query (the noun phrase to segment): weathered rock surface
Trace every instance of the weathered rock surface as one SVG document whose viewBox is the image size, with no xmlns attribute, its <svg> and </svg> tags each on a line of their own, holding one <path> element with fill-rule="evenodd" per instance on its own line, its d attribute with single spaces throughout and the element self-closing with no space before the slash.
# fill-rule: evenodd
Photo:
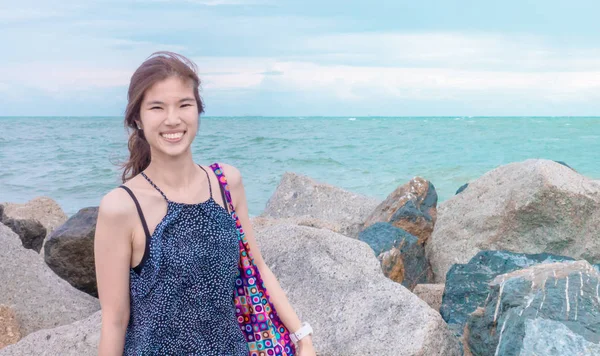
<svg viewBox="0 0 600 356">
<path fill-rule="evenodd" d="M 441 306 L 445 285 L 443 284 L 419 284 L 414 288 L 412 292 L 427 303 L 431 308 L 439 312 Z"/>
<path fill-rule="evenodd" d="M 4 225 L 0 224 L 0 276 L 0 303 L 12 309 L 15 313 L 20 326 L 20 331 L 23 336 L 37 330 L 68 324 L 88 316 L 100 308 L 97 299 L 77 290 L 60 278 L 40 259 L 38 254 L 31 250 L 23 248 L 19 237 L 10 229 Z"/>
<path fill-rule="evenodd" d="M 404 185 L 399 187 L 395 190 L 380 204 L 375 209 L 366 220 L 364 224 L 364 229 L 378 222 L 389 222 L 394 226 L 400 228 L 418 238 L 421 244 L 425 244 L 429 239 L 433 230 L 436 218 L 437 194 L 432 183 L 420 177 L 416 177 Z"/>
<path fill-rule="evenodd" d="M 425 256 L 425 251 L 423 245 L 419 242 L 418 238 L 399 228 L 392 226 L 390 223 L 380 222 L 371 225 L 359 234 L 359 240 L 367 243 L 372 249 L 380 262 L 384 275 L 394 281 L 402 284 L 411 291 L 419 283 L 429 283 L 433 281 L 433 275 L 428 261 Z"/>
<path fill-rule="evenodd" d="M 20 326 L 16 318 L 14 311 L 10 308 L 4 305 L 0 305 L 0 350 L 8 345 L 13 344 L 20 340 L 21 336 L 20 331 Z"/>
<path fill-rule="evenodd" d="M 313 342 L 319 355 L 460 355 L 458 342 L 438 313 L 400 284 L 391 281 L 384 276 L 371 248 L 365 243 L 326 230 L 292 225 L 273 225 L 269 227 L 256 229 L 257 241 L 266 262 L 277 277 L 281 285 L 301 320 L 309 321 L 315 331 Z"/>
<path fill-rule="evenodd" d="M 384 277 L 370 247 L 364 243 L 326 230 L 290 225 L 274 224 L 256 229 L 259 246 L 267 263 L 278 278 L 284 290 L 301 319 L 309 321 L 315 330 L 314 342 L 318 355 L 460 355 L 459 344 L 437 312 L 402 286 Z M 100 316 L 99 312 L 87 318 L 72 324 L 49 330 L 41 330 L 0 351 L 0 356 L 27 355 L 82 355 L 95 354 L 99 340 Z M 287 242 L 282 249 L 281 240 L 283 235 Z M 368 329 L 373 333 L 364 333 Z"/>
<path fill-rule="evenodd" d="M 47 234 L 46 228 L 39 222 L 35 220 L 29 220 L 5 218 L 1 222 L 18 235 L 24 248 L 33 250 L 39 253 L 41 249 Z"/>
<path fill-rule="evenodd" d="M 37 197 L 24 204 L 12 203 L 6 203 L 0 204 L 0 222 L 9 227 L 20 236 L 24 247 L 40 252 L 45 238 L 56 228 L 67 220 L 67 216 L 55 200 L 47 197 Z"/>
<path fill-rule="evenodd" d="M 63 224 L 68 218 L 58 203 L 49 197 L 37 197 L 24 204 L 12 203 L 3 203 L 4 208 L 4 212 L 9 218 L 26 219 L 34 219 L 40 222 L 48 231 L 50 233 L 57 227 Z"/>
<path fill-rule="evenodd" d="M 479 355 L 598 355 L 600 351 L 600 300 L 598 296 L 598 287 L 600 283 L 600 274 L 586 261 L 571 261 L 566 262 L 536 265 L 528 268 L 497 276 L 491 284 L 491 292 L 485 304 L 471 315 L 464 333 L 466 354 Z"/>
<path fill-rule="evenodd" d="M 52 356 L 58 355 L 63 356 L 68 356 L 97 355 L 100 336 L 101 316 L 101 312 L 99 311 L 90 316 L 76 322 L 51 329 L 40 330 L 27 336 L 17 343 L 0 350 L 0 356 L 22 356 L 29 355 Z"/>
<path fill-rule="evenodd" d="M 282 218 L 278 219 L 266 217 L 258 216 L 251 218 L 252 227 L 260 229 L 265 228 L 270 226 L 279 225 L 295 225 L 311 227 L 319 229 L 326 229 L 338 233 L 342 234 L 342 228 L 341 224 L 310 217 L 298 217 Z"/>
<path fill-rule="evenodd" d="M 477 307 L 482 306 L 489 294 L 489 285 L 497 276 L 543 263 L 552 263 L 573 260 L 568 257 L 545 254 L 521 254 L 504 251 L 481 251 L 466 264 L 454 264 L 447 275 L 440 313 L 451 329 L 458 335 L 462 334 L 466 322 L 470 314 L 476 311 Z"/>
<path fill-rule="evenodd" d="M 94 258 L 94 238 L 98 211 L 97 207 L 83 208 L 75 214 L 49 236 L 45 245 L 45 261 L 50 268 L 59 276 L 70 283 L 72 286 L 93 296 L 97 296 L 97 289 Z"/>
<path fill-rule="evenodd" d="M 596 237 L 600 228 L 600 183 L 589 179 L 562 165 L 548 160 L 530 160 L 500 167 L 471 182 L 466 190 L 438 206 L 438 216 L 433 234 L 426 248 L 428 258 L 432 266 L 436 281 L 443 282 L 447 272 L 453 264 L 466 262 L 482 250 L 502 250 L 526 253 L 549 253 L 587 260 L 592 263 L 600 263 L 600 240 Z"/>
<path fill-rule="evenodd" d="M 571 355 L 594 356 L 600 355 L 600 344 L 591 342 L 579 335 L 569 328 L 564 323 L 540 318 L 535 319 L 529 319 L 525 321 L 525 333 L 519 355 L 526 356 L 549 355 Z"/>
<path fill-rule="evenodd" d="M 261 216 L 279 219 L 284 218 L 309 218 L 316 219 L 340 226 L 340 233 L 355 238 L 366 219 L 379 203 L 377 199 L 360 195 L 346 191 L 328 184 L 319 183 L 308 177 L 285 172 L 276 190 L 269 200 Z"/>
</svg>

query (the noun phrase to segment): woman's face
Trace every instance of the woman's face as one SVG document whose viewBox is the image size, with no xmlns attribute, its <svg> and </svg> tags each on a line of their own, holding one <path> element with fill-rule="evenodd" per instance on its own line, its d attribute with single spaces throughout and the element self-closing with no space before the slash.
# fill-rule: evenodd
<svg viewBox="0 0 600 356">
<path fill-rule="evenodd" d="M 163 154 L 169 156 L 179 156 L 187 151 L 195 137 L 198 129 L 199 117 L 198 109 L 194 95 L 193 82 L 174 76 L 156 83 L 146 91 L 140 109 L 140 125 L 151 148 L 152 154 Z"/>
</svg>

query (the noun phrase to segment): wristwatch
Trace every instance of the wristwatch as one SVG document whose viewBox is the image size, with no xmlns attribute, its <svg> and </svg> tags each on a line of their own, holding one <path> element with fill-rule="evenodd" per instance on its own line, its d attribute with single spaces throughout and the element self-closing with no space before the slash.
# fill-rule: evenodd
<svg viewBox="0 0 600 356">
<path fill-rule="evenodd" d="M 292 333 L 290 333 L 290 339 L 296 344 L 303 338 L 313 333 L 313 330 L 311 326 L 306 322 L 304 322 L 300 328 L 296 332 Z"/>
</svg>

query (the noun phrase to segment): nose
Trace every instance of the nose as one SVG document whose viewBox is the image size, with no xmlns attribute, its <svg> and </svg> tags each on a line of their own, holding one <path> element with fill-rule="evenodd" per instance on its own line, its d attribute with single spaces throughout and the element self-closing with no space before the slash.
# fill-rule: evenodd
<svg viewBox="0 0 600 356">
<path fill-rule="evenodd" d="M 176 109 L 175 109 L 170 108 L 167 112 L 167 118 L 166 116 L 165 124 L 169 126 L 177 126 L 181 121 L 181 119 L 179 113 Z"/>
</svg>

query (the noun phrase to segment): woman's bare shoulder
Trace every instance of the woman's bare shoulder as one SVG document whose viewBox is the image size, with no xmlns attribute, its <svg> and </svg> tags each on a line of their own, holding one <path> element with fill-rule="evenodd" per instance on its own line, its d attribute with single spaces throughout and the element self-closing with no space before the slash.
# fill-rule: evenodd
<svg viewBox="0 0 600 356">
<path fill-rule="evenodd" d="M 105 221 L 109 221 L 113 223 L 120 223 L 129 220 L 136 213 L 136 207 L 131 197 L 125 189 L 118 187 L 116 187 L 102 197 L 99 207 L 99 216 L 101 215 Z"/>
<path fill-rule="evenodd" d="M 233 188 L 242 184 L 242 176 L 240 171 L 234 166 L 229 164 L 223 163 L 219 163 L 219 164 L 223 170 L 223 172 L 227 179 L 227 181 L 231 188 Z"/>
</svg>

